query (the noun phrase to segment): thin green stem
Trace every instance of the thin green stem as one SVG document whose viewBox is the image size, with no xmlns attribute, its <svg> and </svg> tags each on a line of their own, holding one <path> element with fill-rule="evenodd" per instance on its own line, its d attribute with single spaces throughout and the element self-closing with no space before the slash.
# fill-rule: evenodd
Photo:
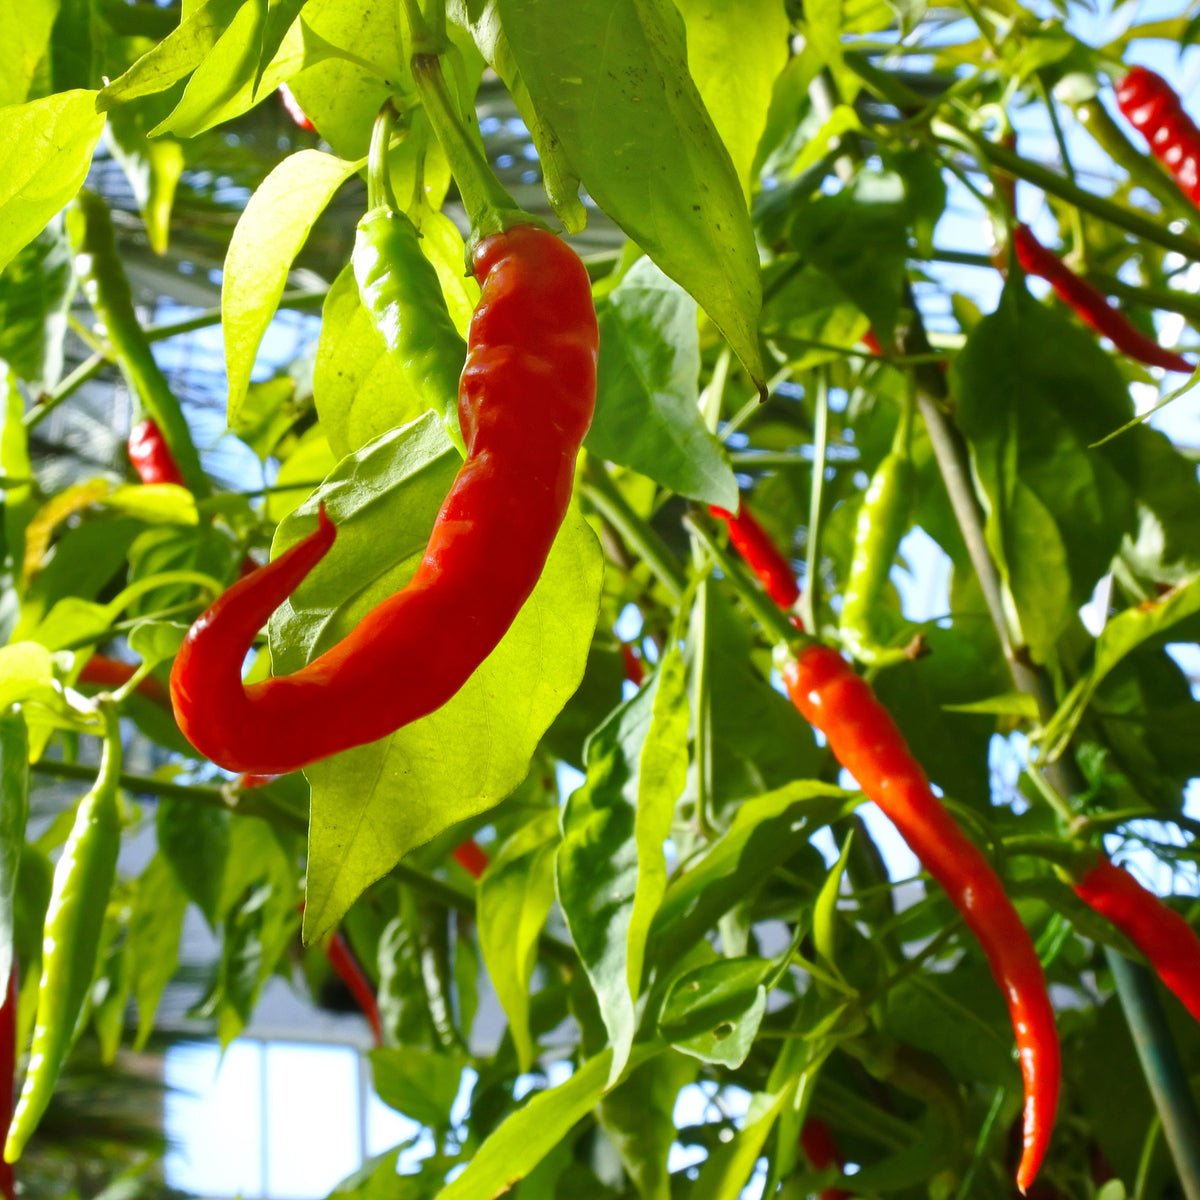
<svg viewBox="0 0 1200 1200">
<path fill-rule="evenodd" d="M 815 394 L 814 433 L 814 455 L 812 469 L 809 513 L 805 553 L 805 571 L 804 588 L 800 604 L 802 621 L 806 630 L 814 634 L 819 630 L 818 617 L 821 607 L 819 568 L 819 549 L 823 502 L 824 481 L 828 450 L 828 381 L 825 372 L 820 371 Z"/>
<path fill-rule="evenodd" d="M 594 456 L 588 456 L 585 472 L 584 495 L 602 517 L 610 523 L 632 551 L 637 554 L 676 602 L 683 596 L 686 584 L 686 576 L 676 557 L 662 539 L 630 506 L 602 462 Z"/>
<path fill-rule="evenodd" d="M 390 98 L 382 107 L 374 122 L 369 146 L 367 180 L 369 209 L 387 208 L 394 212 L 400 211 L 392 187 L 388 162 L 388 157 L 392 135 L 397 123 L 397 112 Z"/>
</svg>

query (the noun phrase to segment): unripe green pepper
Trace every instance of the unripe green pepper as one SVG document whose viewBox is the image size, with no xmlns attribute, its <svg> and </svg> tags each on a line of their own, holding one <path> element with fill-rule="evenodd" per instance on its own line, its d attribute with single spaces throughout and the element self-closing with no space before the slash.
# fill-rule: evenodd
<svg viewBox="0 0 1200 1200">
<path fill-rule="evenodd" d="M 458 414 L 459 379 L 466 359 L 466 344 L 451 319 L 436 271 L 420 247 L 420 234 L 411 220 L 396 205 L 388 187 L 386 153 L 392 123 L 381 116 L 373 134 L 368 178 L 370 209 L 358 224 L 352 263 L 362 300 L 406 384 L 440 415 L 453 442 L 465 454 Z"/>
<path fill-rule="evenodd" d="M 103 752 L 96 783 L 80 802 L 75 821 L 57 865 L 44 927 L 42 973 L 28 1070 L 5 1145 L 4 1157 L 7 1162 L 17 1162 L 50 1100 L 63 1063 L 73 1043 L 78 1021 L 93 979 L 108 899 L 114 882 L 120 841 L 118 786 L 122 760 L 116 709 L 107 703 L 101 706 L 105 727 Z"/>
<path fill-rule="evenodd" d="M 912 405 L 907 400 L 892 449 L 873 474 L 856 519 L 853 555 L 847 578 L 840 622 L 840 633 L 843 643 L 858 661 L 877 667 L 902 660 L 908 656 L 904 648 L 885 648 L 880 645 L 876 624 L 878 606 L 901 541 L 909 527 L 916 476 L 910 453 Z"/>
</svg>

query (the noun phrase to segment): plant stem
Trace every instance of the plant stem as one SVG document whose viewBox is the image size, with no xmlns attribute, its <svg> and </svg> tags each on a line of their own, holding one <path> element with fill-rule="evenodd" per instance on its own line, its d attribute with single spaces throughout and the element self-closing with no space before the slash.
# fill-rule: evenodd
<svg viewBox="0 0 1200 1200">
<path fill-rule="evenodd" d="M 815 635 L 819 629 L 818 614 L 820 607 L 819 550 L 825 470 L 828 450 L 828 380 L 824 371 L 818 373 L 814 405 L 814 453 L 812 469 L 809 514 L 805 553 L 805 576 L 801 604 L 801 616 L 805 629 Z"/>
<path fill-rule="evenodd" d="M 588 456 L 583 493 L 600 515 L 611 524 L 626 543 L 649 568 L 652 573 L 677 602 L 682 597 L 686 584 L 686 577 L 676 557 L 663 540 L 630 506 L 602 462 L 594 456 Z"/>
<path fill-rule="evenodd" d="M 1148 969 L 1134 964 L 1112 948 L 1105 947 L 1105 956 L 1112 973 L 1148 1085 L 1187 1200 L 1200 1200 L 1200 1113 L 1169 1031 L 1152 976 Z"/>
</svg>

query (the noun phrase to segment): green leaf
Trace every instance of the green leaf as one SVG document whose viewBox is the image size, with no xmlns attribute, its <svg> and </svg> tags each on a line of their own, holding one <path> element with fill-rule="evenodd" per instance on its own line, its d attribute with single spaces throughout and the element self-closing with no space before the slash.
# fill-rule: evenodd
<svg viewBox="0 0 1200 1200">
<path fill-rule="evenodd" d="M 654 677 L 596 731 L 585 748 L 587 780 L 568 800 L 562 814 L 563 839 L 557 854 L 556 871 L 559 901 L 599 1004 L 612 1048 L 612 1079 L 621 1072 L 632 1048 L 647 934 L 667 885 L 663 843 L 670 833 L 675 804 L 687 783 L 689 713 L 681 654 L 674 646 L 668 650 Z"/>
<path fill-rule="evenodd" d="M 556 808 L 533 818 L 505 843 L 490 864 L 478 886 L 477 917 L 480 948 L 498 999 L 506 1013 L 521 1072 L 530 1070 L 535 1049 L 529 1027 L 529 982 L 537 957 L 538 940 L 555 897 L 554 859 L 558 841 L 558 812 Z"/>
<path fill-rule="evenodd" d="M 592 198 L 665 272 L 698 300 L 760 387 L 763 374 L 755 327 L 761 300 L 757 249 L 736 171 L 688 72 L 684 24 L 670 0 L 591 0 L 566 6 L 547 0 L 498 0 L 501 23 L 537 113 L 555 135 Z"/>
<path fill-rule="evenodd" d="M 97 99 L 97 107 L 101 112 L 139 97 L 164 91 L 196 69 L 212 52 L 222 34 L 244 5 L 250 7 L 254 0 L 207 0 L 191 11 L 177 28 L 133 64 L 126 72 L 104 88 Z"/>
<path fill-rule="evenodd" d="M 0 107 L 19 104 L 25 101 L 42 61 L 48 52 L 50 36 L 59 9 L 59 0 L 30 0 L 30 3 L 10 4 L 0 7 Z"/>
<path fill-rule="evenodd" d="M 286 158 L 275 167 L 251 197 L 239 219 L 230 242 L 224 268 L 221 305 L 229 386 L 228 407 L 230 424 L 236 424 L 246 394 L 259 344 L 276 310 L 294 259 L 307 239 L 313 225 L 342 184 L 358 169 L 358 165 L 315 150 L 303 150 Z"/>
<path fill-rule="evenodd" d="M 701 1169 L 699 1178 L 691 1190 L 691 1200 L 737 1200 L 752 1173 L 774 1123 L 795 1094 L 799 1076 L 793 1078 L 776 1093 L 754 1092 L 742 1128 L 731 1142 L 716 1146 Z"/>
<path fill-rule="evenodd" d="M 311 941 L 333 926 L 363 889 L 391 869 L 406 853 L 451 825 L 492 807 L 525 778 L 530 759 L 544 732 L 581 679 L 597 611 L 602 563 L 594 536 L 573 508 L 560 530 L 539 583 L 498 647 L 445 706 L 382 740 L 337 755 L 305 770 L 313 789 L 305 934 Z M 326 561 L 275 614 L 270 628 L 276 672 L 293 671 L 349 631 L 368 610 L 406 584 L 423 554 L 434 520 L 461 463 L 434 414 L 384 436 L 344 461 L 276 537 L 277 553 L 307 531 L 321 501 L 338 524 L 339 536 Z"/>
<path fill-rule="evenodd" d="M 770 961 L 755 957 L 717 959 L 686 972 L 673 983 L 658 1017 L 659 1033 L 678 1049 L 705 1062 L 721 1064 L 733 1068 L 741 1066 L 749 1053 L 765 1010 L 766 992 L 764 981 L 774 967 Z M 712 951 L 704 943 L 703 950 L 711 957 Z"/>
<path fill-rule="evenodd" d="M 163 483 L 146 485 L 119 485 L 104 501 L 105 505 L 117 511 L 134 517 L 147 524 L 197 525 L 199 521 L 195 498 L 187 488 L 174 484 Z"/>
<path fill-rule="evenodd" d="M 382 1101 L 393 1109 L 434 1130 L 447 1130 L 451 1125 L 450 1110 L 460 1087 L 462 1071 L 466 1060 L 459 1055 L 402 1048 L 374 1049 L 370 1054 L 375 1089 Z"/>
<path fill-rule="evenodd" d="M 74 288 L 71 248 L 59 222 L 54 222 L 17 254 L 0 276 L 0 358 L 7 362 L 17 377 L 33 385 L 54 386 L 62 373 L 62 343 L 66 328 L 66 315 Z"/>
<path fill-rule="evenodd" d="M 681 1089 L 695 1080 L 698 1070 L 694 1059 L 669 1051 L 632 1070 L 625 1080 L 602 1099 L 596 1110 L 597 1117 L 643 1200 L 670 1200 L 671 1192 L 668 1157 L 677 1136 L 673 1119 L 676 1100 Z"/>
<path fill-rule="evenodd" d="M 749 197 L 752 167 L 760 138 L 765 130 L 774 82 L 788 61 L 789 21 L 783 0 L 675 0 L 686 25 L 688 66 L 704 104 L 732 160 L 745 195 Z"/>
<path fill-rule="evenodd" d="M 13 959 L 15 920 L 15 902 L 29 806 L 29 739 L 24 719 L 19 711 L 0 715 L 0 976 L 6 989 Z"/>
<path fill-rule="evenodd" d="M 1003 293 L 998 310 L 976 326 L 951 370 L 958 420 L 970 444 L 975 472 L 986 499 L 988 541 L 1014 600 L 1024 638 L 1035 660 L 1044 663 L 1078 606 L 1087 600 L 1127 533 L 1135 529 L 1135 500 L 1122 476 L 1128 450 L 1117 441 L 1097 450 L 1089 447 L 1131 411 L 1127 392 L 1111 360 L 1097 345 L 1093 334 L 1077 328 L 1058 312 L 1037 303 L 1022 286 L 1010 285 Z"/>
<path fill-rule="evenodd" d="M 76 90 L 0 109 L 0 270 L 6 268 L 20 250 L 38 236 L 52 218 L 75 196 L 84 180 L 95 147 L 104 126 L 104 118 L 95 111 L 96 92 Z"/>
<path fill-rule="evenodd" d="M 62 706 L 62 700 L 54 684 L 53 661 L 49 651 L 42 646 L 32 642 L 19 642 L 0 648 L 0 711 L 18 702 L 34 700 L 56 710 Z"/>
<path fill-rule="evenodd" d="M 723 446 L 706 427 L 698 407 L 699 343 L 694 302 L 645 257 L 634 264 L 599 312 L 601 342 L 596 413 L 586 444 L 591 451 L 611 461 L 631 467 L 674 491 L 696 500 L 736 510 L 738 502 L 737 483 Z"/>
<path fill-rule="evenodd" d="M 158 841 L 161 853 L 170 864 L 189 899 L 196 903 L 212 927 L 219 919 L 225 869 L 230 849 L 230 815 L 223 810 L 189 801 L 164 798 L 159 801 L 156 821 Z"/>
<path fill-rule="evenodd" d="M 418 391 L 413 389 L 397 366 L 361 300 L 351 265 L 347 265 L 339 274 L 325 300 L 315 366 L 313 388 L 322 425 L 334 453 L 340 456 L 352 453 L 388 431 L 414 421 L 431 408 Z"/>
<path fill-rule="evenodd" d="M 845 875 L 855 831 L 851 829 L 847 835 L 838 859 L 827 875 L 815 902 L 813 913 L 813 941 L 819 955 L 827 965 L 837 970 L 838 901 L 842 879 Z"/>
<path fill-rule="evenodd" d="M 793 369 L 802 370 L 844 358 L 843 350 L 853 347 L 871 325 L 863 312 L 825 272 L 812 265 L 799 265 L 794 262 L 774 269 L 767 276 L 768 288 L 777 283 L 765 314 L 764 332 L 787 350 Z"/>
<path fill-rule="evenodd" d="M 466 1168 L 439 1194 L 439 1200 L 473 1200 L 501 1195 L 526 1176 L 593 1108 L 607 1089 L 611 1063 L 611 1050 L 605 1050 L 581 1065 L 565 1083 L 536 1095 L 498 1126 L 484 1142 Z M 641 1046 L 630 1057 L 627 1074 L 660 1051 L 661 1046 Z"/>
</svg>

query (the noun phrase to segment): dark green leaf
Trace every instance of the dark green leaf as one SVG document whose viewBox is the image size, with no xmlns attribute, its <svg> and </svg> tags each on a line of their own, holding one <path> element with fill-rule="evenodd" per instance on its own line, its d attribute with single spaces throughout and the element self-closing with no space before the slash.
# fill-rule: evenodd
<svg viewBox="0 0 1200 1200">
<path fill-rule="evenodd" d="M 175 873 L 162 855 L 158 854 L 151 861 L 138 880 L 130 923 L 129 936 L 131 989 L 138 1006 L 138 1027 L 134 1049 L 143 1048 L 154 1027 L 154 1016 L 165 985 L 174 975 L 178 965 L 178 952 L 183 920 L 188 901 Z"/>
<path fill-rule="evenodd" d="M 160 850 L 173 869 L 188 898 L 195 902 L 212 926 L 220 919 L 220 907 L 225 869 L 230 847 L 230 817 L 227 812 L 191 801 L 165 798 L 159 801 L 157 817 L 157 833 Z"/>
<path fill-rule="evenodd" d="M 450 1109 L 459 1090 L 465 1059 L 453 1054 L 400 1048 L 396 1049 L 376 1049 L 370 1053 L 375 1089 L 383 1102 L 419 1123 L 435 1130 L 446 1130 L 451 1126 Z"/>
</svg>

